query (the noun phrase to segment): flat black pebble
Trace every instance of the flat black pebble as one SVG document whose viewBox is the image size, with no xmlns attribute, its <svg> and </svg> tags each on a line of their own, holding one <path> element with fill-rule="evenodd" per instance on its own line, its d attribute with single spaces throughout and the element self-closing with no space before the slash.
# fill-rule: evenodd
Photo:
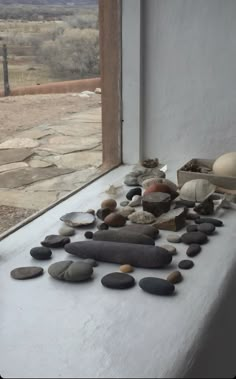
<svg viewBox="0 0 236 379">
<path fill-rule="evenodd" d="M 135 284 L 135 280 L 131 275 L 123 273 L 118 273 L 114 272 L 116 273 L 111 273 L 107 275 L 102 278 L 101 282 L 105 287 L 113 289 L 127 289 L 134 286 Z"/>
<path fill-rule="evenodd" d="M 98 225 L 97 226 L 98 230 L 108 230 L 109 228 L 109 227 L 106 223 L 102 223 Z"/>
<path fill-rule="evenodd" d="M 87 239 L 93 239 L 93 232 L 89 231 L 87 231 L 84 233 L 84 237 Z"/>
<path fill-rule="evenodd" d="M 189 260 L 181 260 L 183 261 L 179 262 L 178 267 L 181 269 L 187 270 L 193 268 L 194 264 L 193 261 Z"/>
<path fill-rule="evenodd" d="M 186 252 L 187 256 L 192 257 L 194 257 L 199 254 L 201 250 L 201 246 L 198 244 L 191 244 L 188 248 Z"/>
<path fill-rule="evenodd" d="M 139 285 L 144 291 L 153 294 L 157 295 L 164 296 L 172 295 L 175 289 L 174 285 L 168 281 L 163 279 L 152 277 L 147 277 L 140 280 Z"/>
<path fill-rule="evenodd" d="M 195 220 L 195 223 L 199 224 L 206 223 L 210 223 L 217 227 L 223 226 L 223 222 L 220 220 L 212 218 L 199 218 Z"/>
<path fill-rule="evenodd" d="M 11 277 L 18 280 L 25 280 L 35 278 L 42 275 L 44 271 L 43 268 L 39 267 L 30 266 L 28 267 L 20 267 L 15 269 L 11 271 Z"/>
<path fill-rule="evenodd" d="M 47 236 L 46 236 L 44 241 L 41 242 L 41 245 L 45 247 L 54 248 L 56 248 L 63 247 L 65 244 L 70 243 L 70 238 L 59 235 L 49 235 Z"/>
<path fill-rule="evenodd" d="M 139 187 L 132 189 L 129 191 L 128 192 L 126 195 L 126 197 L 128 200 L 132 200 L 133 196 L 137 195 L 141 196 L 142 194 L 142 189 Z"/>
<path fill-rule="evenodd" d="M 198 224 L 198 231 L 202 232 L 208 235 L 211 235 L 215 230 L 215 226 L 211 223 L 201 223 L 203 224 Z"/>
<path fill-rule="evenodd" d="M 198 226 L 194 224 L 195 225 L 188 225 L 186 228 L 187 232 L 199 231 L 198 230 Z"/>
<path fill-rule="evenodd" d="M 189 245 L 193 243 L 202 244 L 204 244 L 208 239 L 206 234 L 198 231 L 194 232 L 188 232 L 182 235 L 181 238 L 182 242 Z"/>
<path fill-rule="evenodd" d="M 52 254 L 52 252 L 50 248 L 39 246 L 41 247 L 35 247 L 30 250 L 30 255 L 34 258 L 38 260 L 46 260 L 51 258 Z"/>
<path fill-rule="evenodd" d="M 112 210 L 109 208 L 101 208 L 97 210 L 96 215 L 99 219 L 103 221 L 111 212 L 112 214 Z"/>
</svg>

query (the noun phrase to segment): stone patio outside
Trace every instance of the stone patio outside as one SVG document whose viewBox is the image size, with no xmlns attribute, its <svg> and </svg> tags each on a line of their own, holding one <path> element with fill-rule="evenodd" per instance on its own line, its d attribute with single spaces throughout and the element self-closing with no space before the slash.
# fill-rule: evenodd
<svg viewBox="0 0 236 379">
<path fill-rule="evenodd" d="M 15 132 L 13 136 L 4 138 L 0 144 L 0 220 L 0 234 L 23 219 L 44 208 L 66 195 L 82 186 L 96 177 L 101 173 L 102 155 L 101 106 L 97 106 L 77 113 L 72 113 L 63 117 L 59 118 L 57 122 L 47 123 L 32 126 L 25 130 Z"/>
</svg>

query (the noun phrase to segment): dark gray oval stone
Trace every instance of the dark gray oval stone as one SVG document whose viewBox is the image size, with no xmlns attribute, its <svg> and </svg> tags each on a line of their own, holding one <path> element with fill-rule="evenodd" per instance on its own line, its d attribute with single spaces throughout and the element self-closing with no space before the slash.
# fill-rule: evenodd
<svg viewBox="0 0 236 379">
<path fill-rule="evenodd" d="M 189 260 L 181 260 L 183 261 L 179 262 L 178 267 L 181 269 L 187 270 L 193 268 L 194 264 L 193 261 Z"/>
<path fill-rule="evenodd" d="M 199 224 L 198 227 L 198 231 L 202 232 L 208 235 L 211 235 L 215 230 L 215 226 L 213 224 L 209 223 L 201 223 L 203 224 Z"/>
<path fill-rule="evenodd" d="M 188 225 L 186 228 L 187 232 L 191 232 L 198 231 L 198 226 L 196 225 Z"/>
<path fill-rule="evenodd" d="M 181 238 L 182 242 L 189 245 L 195 243 L 199 244 L 203 244 L 207 242 L 208 240 L 207 235 L 204 233 L 197 231 L 195 232 L 188 232 L 182 235 Z"/>
<path fill-rule="evenodd" d="M 115 289 L 127 289 L 133 287 L 135 284 L 135 280 L 131 275 L 123 273 L 110 273 L 102 278 L 101 282 L 105 287 Z"/>
<path fill-rule="evenodd" d="M 56 248 L 63 247 L 65 244 L 70 243 L 70 238 L 59 235 L 49 235 L 47 236 L 46 236 L 44 241 L 41 242 L 41 245 L 45 247 L 54 248 Z"/>
<path fill-rule="evenodd" d="M 93 239 L 93 232 L 89 231 L 87 231 L 84 233 L 84 237 L 87 239 Z"/>
<path fill-rule="evenodd" d="M 140 280 L 139 285 L 144 291 L 153 294 L 157 295 L 164 296 L 172 295 L 175 289 L 174 285 L 168 281 L 163 279 L 152 277 L 147 277 Z"/>
<path fill-rule="evenodd" d="M 109 208 L 101 208 L 97 210 L 96 215 L 99 219 L 103 221 L 111 212 L 112 214 L 112 210 Z"/>
<path fill-rule="evenodd" d="M 193 257 L 194 257 L 199 254 L 201 250 L 201 246 L 198 244 L 191 244 L 188 248 L 186 254 L 188 255 L 186 256 Z"/>
<path fill-rule="evenodd" d="M 106 223 L 102 223 L 98 225 L 97 226 L 98 230 L 108 230 L 109 228 L 109 227 Z"/>
<path fill-rule="evenodd" d="M 77 282 L 84 281 L 90 279 L 92 274 L 93 274 L 93 269 L 91 264 L 79 261 L 80 262 L 66 261 L 60 261 L 62 262 L 57 262 L 48 267 L 48 272 L 52 277 L 56 279 L 61 280 L 72 282 Z"/>
<path fill-rule="evenodd" d="M 220 220 L 213 218 L 199 218 L 195 220 L 195 223 L 199 224 L 206 223 L 210 223 L 217 227 L 219 227 L 223 226 L 223 222 Z"/>
<path fill-rule="evenodd" d="M 139 187 L 132 189 L 129 191 L 128 192 L 126 195 L 126 197 L 128 200 L 132 200 L 133 196 L 137 195 L 141 196 L 142 194 L 142 189 Z"/>
<path fill-rule="evenodd" d="M 42 275 L 44 271 L 43 268 L 39 267 L 30 266 L 28 267 L 20 267 L 15 269 L 11 271 L 11 277 L 18 280 L 23 280 L 35 278 Z"/>
<path fill-rule="evenodd" d="M 168 281 L 173 284 L 177 284 L 181 282 L 183 279 L 183 277 L 180 271 L 175 271 L 171 273 L 170 273 L 167 278 L 167 282 Z"/>
<path fill-rule="evenodd" d="M 34 258 L 38 260 L 46 260 L 51 258 L 52 252 L 50 248 L 39 246 L 41 247 L 35 247 L 30 250 L 30 255 Z"/>
</svg>

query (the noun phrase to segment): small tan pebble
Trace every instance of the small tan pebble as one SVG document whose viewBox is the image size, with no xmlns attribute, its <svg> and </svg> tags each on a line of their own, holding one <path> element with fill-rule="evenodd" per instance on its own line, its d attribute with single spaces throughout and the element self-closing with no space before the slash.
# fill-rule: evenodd
<svg viewBox="0 0 236 379">
<path fill-rule="evenodd" d="M 181 236 L 177 234 L 168 234 L 166 238 L 168 242 L 175 243 L 180 243 L 181 241 Z"/>
<path fill-rule="evenodd" d="M 131 265 L 127 264 L 120 266 L 120 271 L 124 273 L 130 273 L 134 271 L 133 267 Z"/>
<path fill-rule="evenodd" d="M 165 244 L 161 246 L 163 248 L 168 251 L 171 255 L 175 255 L 177 252 L 176 248 L 174 246 L 167 244 Z"/>
<path fill-rule="evenodd" d="M 115 210 L 117 206 L 117 202 L 113 199 L 107 199 L 103 201 L 102 200 L 101 207 L 102 208 L 108 208 L 113 211 Z"/>
<path fill-rule="evenodd" d="M 95 215 L 95 210 L 93 209 L 89 209 L 85 212 L 87 213 L 91 213 L 89 214 Z"/>
<path fill-rule="evenodd" d="M 183 279 L 183 277 L 181 273 L 179 272 L 181 271 L 175 271 L 171 273 L 170 273 L 167 278 L 167 282 L 168 281 L 173 284 L 175 284 L 180 283 Z"/>
</svg>

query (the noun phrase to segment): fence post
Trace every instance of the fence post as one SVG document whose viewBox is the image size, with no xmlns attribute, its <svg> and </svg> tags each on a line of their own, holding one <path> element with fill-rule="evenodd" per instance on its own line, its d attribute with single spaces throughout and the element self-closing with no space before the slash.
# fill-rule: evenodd
<svg viewBox="0 0 236 379">
<path fill-rule="evenodd" d="M 7 51 L 7 47 L 5 43 L 3 46 L 3 67 L 4 85 L 4 96 L 9 96 L 10 94 L 9 78 L 8 73 L 8 66 Z"/>
</svg>

